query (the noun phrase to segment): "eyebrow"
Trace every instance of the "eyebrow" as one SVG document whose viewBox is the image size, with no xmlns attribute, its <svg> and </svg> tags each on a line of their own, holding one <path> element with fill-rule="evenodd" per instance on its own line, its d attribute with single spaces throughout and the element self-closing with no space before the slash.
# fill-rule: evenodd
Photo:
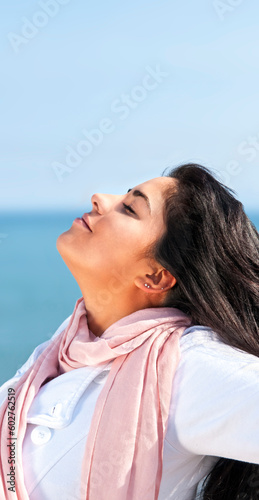
<svg viewBox="0 0 259 500">
<path fill-rule="evenodd" d="M 148 196 L 141 191 L 137 189 L 136 189 L 131 193 L 136 197 L 142 197 L 145 201 L 147 205 L 149 211 L 151 214 L 151 209 L 150 202 Z M 131 188 L 127 191 L 128 194 L 131 190 L 132 192 L 132 188 Z"/>
</svg>

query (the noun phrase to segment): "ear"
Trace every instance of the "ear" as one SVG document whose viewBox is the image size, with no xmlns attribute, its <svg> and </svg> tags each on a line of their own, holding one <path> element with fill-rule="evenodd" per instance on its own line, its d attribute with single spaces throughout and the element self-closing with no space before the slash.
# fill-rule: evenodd
<svg viewBox="0 0 259 500">
<path fill-rule="evenodd" d="M 152 274 L 147 274 L 142 277 L 137 277 L 135 280 L 135 285 L 139 288 L 148 293 L 158 293 L 165 292 L 172 288 L 176 283 L 176 278 L 167 270 L 164 268 Z"/>
</svg>

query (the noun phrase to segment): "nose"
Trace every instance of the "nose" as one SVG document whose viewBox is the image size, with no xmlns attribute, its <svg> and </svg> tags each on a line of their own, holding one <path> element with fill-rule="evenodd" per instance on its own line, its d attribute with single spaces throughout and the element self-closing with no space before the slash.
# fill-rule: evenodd
<svg viewBox="0 0 259 500">
<path fill-rule="evenodd" d="M 117 195 L 97 193 L 96 193 L 94 194 L 93 194 L 91 198 L 91 202 L 93 206 L 94 209 L 101 215 L 108 212 L 114 208 L 118 202 L 122 197 L 123 196 Z"/>
</svg>

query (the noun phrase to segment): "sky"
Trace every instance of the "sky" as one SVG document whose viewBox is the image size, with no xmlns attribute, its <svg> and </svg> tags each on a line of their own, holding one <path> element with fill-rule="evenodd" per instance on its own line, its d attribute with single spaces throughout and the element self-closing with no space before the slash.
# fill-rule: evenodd
<svg viewBox="0 0 259 500">
<path fill-rule="evenodd" d="M 1 87 L 0 211 L 70 210 L 89 206 L 93 192 L 106 192 L 120 194 L 150 178 L 160 176 L 164 169 L 186 162 L 197 162 L 209 167 L 218 178 L 233 189 L 248 211 L 259 211 L 259 127 L 258 118 L 259 92 L 258 24 L 259 6 L 258 0 L 181 0 L 140 1 L 122 2 L 116 0 L 93 2 L 82 0 L 12 0 L 1 5 L 0 27 Z"/>
</svg>

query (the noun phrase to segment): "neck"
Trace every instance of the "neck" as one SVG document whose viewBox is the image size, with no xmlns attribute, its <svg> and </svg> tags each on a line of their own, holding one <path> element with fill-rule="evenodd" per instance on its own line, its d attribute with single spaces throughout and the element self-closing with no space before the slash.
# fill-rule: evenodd
<svg viewBox="0 0 259 500">
<path fill-rule="evenodd" d="M 109 292 L 105 295 L 99 292 L 89 294 L 89 289 L 86 294 L 82 292 L 87 312 L 87 317 L 88 327 L 94 335 L 100 337 L 107 328 L 120 319 L 131 314 L 135 311 L 151 307 L 157 307 L 158 305 L 151 302 L 149 297 L 139 289 L 135 287 L 131 294 L 127 293 L 127 294 L 120 293 L 115 295 Z"/>
</svg>

